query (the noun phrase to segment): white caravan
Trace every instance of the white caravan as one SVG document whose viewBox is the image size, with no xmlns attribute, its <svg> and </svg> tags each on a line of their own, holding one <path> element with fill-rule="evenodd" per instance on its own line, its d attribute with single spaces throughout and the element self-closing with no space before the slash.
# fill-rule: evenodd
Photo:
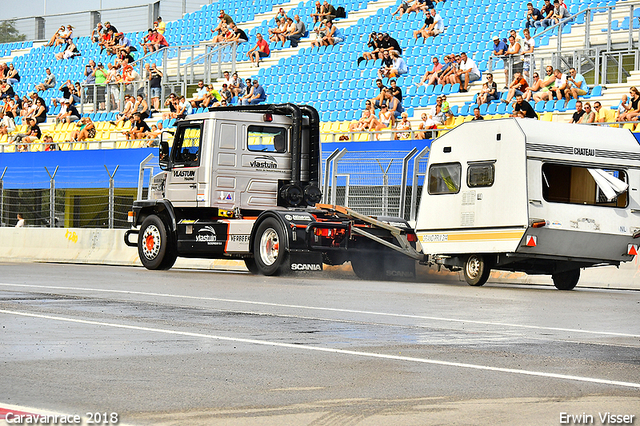
<svg viewBox="0 0 640 426">
<path fill-rule="evenodd" d="M 503 119 L 498 120 L 466 122 L 433 141 L 416 227 L 416 232 L 425 254 L 430 254 L 431 262 L 456 270 L 462 269 L 469 285 L 481 285 L 485 283 L 492 268 L 534 274 L 551 274 L 556 288 L 573 289 L 579 280 L 580 268 L 603 265 L 615 265 L 632 260 L 638 249 L 640 230 L 640 146 L 631 132 L 623 129 L 537 121 L 529 119 Z"/>
</svg>

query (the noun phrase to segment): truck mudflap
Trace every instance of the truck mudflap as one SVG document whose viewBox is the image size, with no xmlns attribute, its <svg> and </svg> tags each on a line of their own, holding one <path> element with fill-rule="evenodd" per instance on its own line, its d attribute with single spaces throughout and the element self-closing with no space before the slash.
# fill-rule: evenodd
<svg viewBox="0 0 640 426">
<path fill-rule="evenodd" d="M 376 235 L 362 227 L 350 226 L 349 233 L 362 236 L 415 260 L 421 261 L 425 261 L 425 255 L 415 249 L 409 240 L 409 236 L 415 237 L 415 233 L 409 228 L 401 228 L 388 223 L 359 213 L 346 207 L 326 204 L 316 204 L 315 208 L 321 210 L 331 213 L 335 213 L 349 220 L 356 220 L 387 231 L 394 238 L 398 245 L 392 243 Z M 317 222 L 309 226 L 308 232 L 313 233 L 315 228 L 321 226 Z M 336 226 L 334 223 L 333 227 L 338 228 L 349 225 Z"/>
</svg>

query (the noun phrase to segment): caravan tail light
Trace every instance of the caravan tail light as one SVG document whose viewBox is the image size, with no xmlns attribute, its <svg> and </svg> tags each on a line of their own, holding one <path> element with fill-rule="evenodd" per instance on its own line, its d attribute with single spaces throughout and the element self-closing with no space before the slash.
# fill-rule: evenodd
<svg viewBox="0 0 640 426">
<path fill-rule="evenodd" d="M 418 240 L 418 239 L 415 233 L 408 233 L 407 236 L 407 241 L 410 242 L 417 242 Z"/>
<path fill-rule="evenodd" d="M 540 228 L 545 226 L 546 225 L 546 221 L 534 221 L 531 226 L 534 228 Z"/>
<path fill-rule="evenodd" d="M 638 245 L 632 244 L 628 244 L 628 249 L 627 254 L 629 255 L 636 256 L 638 253 Z"/>
<path fill-rule="evenodd" d="M 271 113 L 265 113 L 263 116 L 263 121 L 267 122 L 271 122 L 273 121 L 273 117 Z"/>
</svg>

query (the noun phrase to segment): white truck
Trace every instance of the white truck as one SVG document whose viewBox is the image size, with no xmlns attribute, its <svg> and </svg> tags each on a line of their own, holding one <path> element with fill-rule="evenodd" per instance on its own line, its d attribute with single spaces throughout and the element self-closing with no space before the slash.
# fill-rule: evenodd
<svg viewBox="0 0 640 426">
<path fill-rule="evenodd" d="M 616 265 L 633 259 L 637 252 L 640 233 L 640 146 L 631 132 L 623 129 L 537 121 L 528 118 L 467 122 L 432 142 L 427 174 L 415 228 L 424 253 L 431 253 L 429 261 L 456 270 L 462 268 L 467 284 L 480 286 L 486 282 L 491 269 L 525 272 L 529 274 L 550 274 L 557 289 L 573 289 L 578 282 L 581 268 L 602 265 Z"/>
<path fill-rule="evenodd" d="M 341 264 L 350 260 L 355 273 L 362 278 L 414 278 L 415 258 L 422 258 L 416 250 L 416 235 L 403 219 L 364 216 L 343 207 L 321 205 L 319 123 L 318 113 L 313 107 L 284 104 L 216 108 L 206 113 L 193 115 L 177 124 L 171 149 L 166 141 L 161 141 L 159 162 L 163 171 L 151 179 L 148 200 L 135 200 L 129 219 L 133 226 L 125 234 L 125 244 L 137 247 L 141 262 L 147 269 L 170 269 L 177 257 L 226 258 L 243 259 L 249 271 L 273 276 L 288 271 L 321 271 L 324 264 Z M 138 235 L 137 242 L 130 241 L 130 235 Z"/>
<path fill-rule="evenodd" d="M 288 271 L 322 271 L 323 264 L 336 265 L 350 261 L 355 274 L 364 279 L 415 279 L 415 262 L 462 271 L 469 285 L 484 285 L 492 269 L 551 275 L 557 289 L 574 289 L 583 267 L 614 265 L 634 259 L 640 234 L 640 146 L 628 130 L 514 119 L 466 122 L 433 141 L 415 229 L 402 218 L 364 216 L 344 207 L 320 204 L 320 166 L 319 117 L 312 107 L 288 104 L 216 108 L 178 123 L 171 148 L 161 140 L 160 164 L 164 171 L 152 178 L 148 199 L 135 201 L 129 217 L 133 227 L 125 233 L 125 243 L 137 247 L 142 264 L 149 269 L 169 269 L 178 257 L 225 258 L 243 259 L 249 271 L 273 276 Z M 132 234 L 138 234 L 137 242 L 129 241 Z"/>
</svg>

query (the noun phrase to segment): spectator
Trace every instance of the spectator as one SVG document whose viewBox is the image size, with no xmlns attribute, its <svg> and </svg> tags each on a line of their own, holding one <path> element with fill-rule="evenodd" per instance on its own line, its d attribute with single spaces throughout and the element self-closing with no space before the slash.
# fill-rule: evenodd
<svg viewBox="0 0 640 426">
<path fill-rule="evenodd" d="M 567 8 L 564 4 L 560 4 L 560 0 L 554 0 L 553 5 L 554 3 L 554 9 L 553 14 L 551 18 L 554 24 L 558 24 L 565 21 L 570 17 L 570 13 L 569 13 Z"/>
<path fill-rule="evenodd" d="M 220 102 L 219 102 L 213 105 L 216 106 L 221 106 L 221 102 L 224 101 L 229 105 L 233 104 L 232 103 L 233 97 L 234 96 L 232 92 L 231 92 L 227 83 L 223 83 L 222 88 L 219 93 L 221 97 Z M 213 89 L 213 87 L 211 84 L 210 88 Z"/>
<path fill-rule="evenodd" d="M 263 87 L 259 85 L 258 80 L 253 80 L 253 84 L 251 90 L 249 94 L 242 97 L 241 101 L 241 105 L 254 105 L 262 103 L 266 100 L 266 94 Z"/>
<path fill-rule="evenodd" d="M 313 20 L 314 24 L 323 20 L 321 16 L 322 16 L 322 6 L 320 2 L 316 0 L 315 5 L 314 12 L 310 14 Z"/>
<path fill-rule="evenodd" d="M 285 18 L 286 20 L 287 16 L 287 15 L 284 9 L 282 7 L 280 8 L 279 8 L 278 12 L 275 17 L 276 18 L 280 19 Z"/>
<path fill-rule="evenodd" d="M 474 60 L 467 56 L 466 52 L 462 52 L 460 55 L 461 59 L 459 71 L 454 75 L 455 83 L 461 83 L 460 92 L 467 92 L 469 84 L 476 81 L 480 80 L 480 72 Z"/>
<path fill-rule="evenodd" d="M 54 55 L 57 60 L 70 59 L 81 55 L 75 44 L 71 41 L 69 41 L 66 46 L 64 50 L 61 52 L 57 53 Z"/>
<path fill-rule="evenodd" d="M 497 85 L 493 79 L 493 75 L 490 73 L 486 74 L 487 81 L 483 84 L 483 88 L 479 94 L 476 100 L 477 105 L 481 105 L 485 103 L 489 103 L 492 101 L 499 99 L 499 94 L 497 90 Z"/>
<path fill-rule="evenodd" d="M 504 41 L 500 40 L 498 36 L 494 36 L 493 41 L 494 44 L 493 49 L 493 55 L 496 56 L 503 56 L 506 52 L 508 47 L 506 43 Z"/>
<path fill-rule="evenodd" d="M 280 33 L 278 36 L 278 40 L 284 45 L 285 41 L 287 40 L 288 36 L 294 33 L 296 28 L 293 19 L 289 17 L 285 17 L 285 28 L 284 32 Z"/>
<path fill-rule="evenodd" d="M 453 115 L 451 111 L 449 103 L 447 99 L 446 95 L 442 94 L 443 95 L 440 95 L 442 99 L 442 105 L 441 109 L 442 111 L 445 115 L 445 117 L 453 117 Z"/>
<path fill-rule="evenodd" d="M 20 228 L 25 226 L 25 221 L 22 214 L 18 212 L 17 217 L 18 220 L 15 226 L 16 228 Z"/>
<path fill-rule="evenodd" d="M 395 120 L 400 117 L 402 112 L 404 112 L 404 109 L 399 100 L 390 93 L 392 92 L 388 89 L 384 89 L 383 92 L 384 99 L 380 104 L 381 108 L 386 105 L 388 108 L 388 112 L 392 114 L 391 117 L 391 122 L 390 120 L 391 125 L 395 124 Z"/>
<path fill-rule="evenodd" d="M 77 121 L 80 119 L 80 114 L 72 103 L 69 99 L 65 99 L 62 103 L 62 105 L 59 113 L 56 117 L 56 125 L 63 121 L 69 123 Z"/>
<path fill-rule="evenodd" d="M 441 16 L 437 13 L 435 9 L 430 9 L 430 14 L 433 19 L 433 22 L 426 32 L 423 36 L 424 41 L 429 37 L 434 37 L 444 32 L 445 26 L 444 22 Z"/>
<path fill-rule="evenodd" d="M 358 60 L 358 64 L 360 64 L 362 60 L 374 60 L 378 58 L 380 52 L 381 46 L 383 39 L 383 34 L 381 33 L 372 32 L 369 36 L 367 46 L 373 51 L 369 52 L 364 52 L 362 56 Z"/>
<path fill-rule="evenodd" d="M 394 114 L 391 112 L 386 104 L 384 104 L 380 107 L 379 120 L 381 126 L 381 130 L 387 128 L 387 129 L 393 127 L 394 119 Z"/>
<path fill-rule="evenodd" d="M 533 94 L 533 99 L 537 102 L 542 100 L 544 101 L 553 100 L 553 93 L 551 90 L 555 85 L 556 78 L 553 72 L 553 68 L 550 66 L 546 66 L 546 75 L 545 79 L 541 81 L 539 85 L 540 89 Z"/>
<path fill-rule="evenodd" d="M 5 79 L 6 79 L 6 82 L 12 86 L 20 82 L 21 78 L 18 71 L 11 62 L 8 66 L 8 68 Z"/>
<path fill-rule="evenodd" d="M 237 27 L 235 23 L 230 23 L 229 27 L 233 33 L 228 39 L 228 41 L 232 42 L 236 42 L 237 44 L 241 44 L 247 42 L 248 42 L 248 37 L 246 33 L 241 29 Z"/>
<path fill-rule="evenodd" d="M 48 43 L 43 46 L 52 46 L 56 47 L 61 45 L 62 43 L 63 45 L 63 36 L 66 32 L 65 26 L 63 24 L 58 30 L 52 37 Z"/>
<path fill-rule="evenodd" d="M 95 61 L 91 59 L 85 67 L 84 74 L 85 78 L 84 83 L 89 89 L 85 88 L 85 93 L 87 93 L 87 102 L 93 102 L 93 88 L 96 80 L 95 73 L 97 69 Z"/>
<path fill-rule="evenodd" d="M 275 21 L 275 27 L 268 29 L 269 39 L 271 41 L 276 42 L 280 40 L 280 36 L 286 32 L 287 24 L 285 18 L 279 19 L 276 16 Z"/>
<path fill-rule="evenodd" d="M 523 68 L 523 64 L 521 58 L 521 46 L 516 40 L 515 35 L 509 35 L 509 44 L 505 53 L 504 52 L 505 60 L 509 61 L 509 66 L 505 66 L 505 81 L 509 81 L 509 76 L 517 73 L 522 74 Z M 509 74 L 510 70 L 512 74 Z"/>
<path fill-rule="evenodd" d="M 46 76 L 44 82 L 39 84 L 35 86 L 35 90 L 38 91 L 45 91 L 49 89 L 54 88 L 56 85 L 56 79 L 55 75 L 51 72 L 50 68 L 46 68 L 45 73 L 46 71 Z"/>
<path fill-rule="evenodd" d="M 414 31 L 413 34 L 414 39 L 417 41 L 418 37 L 423 37 L 423 42 L 425 42 L 428 37 L 428 32 L 432 30 L 434 25 L 434 15 L 432 13 L 428 12 L 425 19 L 423 26 L 419 29 Z M 431 10 L 435 12 L 435 9 L 431 9 Z"/>
<path fill-rule="evenodd" d="M 376 85 L 379 90 L 379 94 L 377 96 L 370 100 L 373 104 L 373 108 L 375 109 L 379 109 L 384 99 L 384 92 L 387 88 L 383 83 L 381 79 L 377 79 L 376 81 Z"/>
<path fill-rule="evenodd" d="M 565 91 L 565 98 L 567 102 L 572 98 L 577 100 L 579 96 L 583 96 L 587 94 L 588 90 L 587 84 L 585 79 L 583 75 L 579 74 L 575 68 L 571 68 L 569 74 L 567 77 L 568 88 Z"/>
<path fill-rule="evenodd" d="M 446 118 L 444 111 L 442 111 L 443 97 L 439 95 L 436 100 L 436 104 L 432 107 L 429 113 L 429 117 L 437 126 L 444 125 Z"/>
<path fill-rule="evenodd" d="M 508 93 L 506 99 L 503 100 L 503 102 L 510 103 L 514 96 L 518 95 L 523 96 L 525 91 L 528 86 L 527 81 L 522 77 L 521 73 L 517 72 L 514 75 L 514 79 L 511 83 L 508 88 Z"/>
<path fill-rule="evenodd" d="M 147 147 L 154 147 L 159 145 L 159 137 L 162 133 L 163 129 L 162 121 L 160 120 L 155 124 L 151 126 L 151 130 L 150 131 L 147 135 L 147 139 L 149 139 L 149 142 L 147 143 Z"/>
<path fill-rule="evenodd" d="M 117 28 L 114 26 L 108 21 L 104 23 L 105 27 L 107 31 L 107 32 L 112 30 L 113 34 L 117 34 L 118 32 Z"/>
<path fill-rule="evenodd" d="M 413 12 L 417 14 L 420 11 L 424 11 L 422 12 L 427 13 L 429 9 L 433 9 L 435 6 L 431 0 L 415 0 L 413 4 L 408 8 L 407 14 Z"/>
<path fill-rule="evenodd" d="M 35 108 L 33 116 L 37 124 L 45 123 L 47 118 L 48 107 L 47 107 L 45 102 L 42 98 L 38 97 L 34 100 Z"/>
<path fill-rule="evenodd" d="M 525 28 L 523 31 L 524 37 L 522 44 L 523 67 L 524 75 L 528 77 L 529 73 L 529 70 L 535 68 L 535 65 L 531 62 L 533 62 L 533 53 L 535 46 L 535 40 L 530 34 L 530 30 Z"/>
<path fill-rule="evenodd" d="M 268 43 L 262 36 L 259 32 L 256 35 L 257 40 L 256 44 L 252 49 L 247 52 L 247 55 L 250 59 L 253 65 L 255 63 L 255 67 L 259 67 L 260 59 L 270 56 L 270 51 Z"/>
<path fill-rule="evenodd" d="M 14 131 L 16 127 L 13 118 L 13 113 L 11 112 L 6 113 L 0 110 L 0 135 L 6 135 Z"/>
<path fill-rule="evenodd" d="M 393 65 L 393 60 L 391 56 L 390 52 L 385 50 L 383 53 L 383 59 L 382 57 L 381 67 L 378 71 L 377 75 L 379 80 L 380 79 L 381 79 L 388 76 L 388 74 L 391 69 Z"/>
<path fill-rule="evenodd" d="M 207 85 L 207 91 L 205 95 L 204 94 L 204 99 L 201 106 L 205 108 L 215 106 L 219 106 L 219 102 L 221 101 L 222 97 L 221 93 L 217 90 L 216 90 L 212 84 Z"/>
<path fill-rule="evenodd" d="M 132 117 L 132 127 L 130 131 L 123 132 L 128 140 L 138 140 L 145 139 L 151 130 L 147 124 L 142 118 L 140 113 L 135 112 Z"/>
<path fill-rule="evenodd" d="M 229 84 L 229 90 L 232 92 L 233 96 L 240 96 L 240 95 L 246 87 L 242 79 L 238 77 L 238 76 L 237 72 L 234 72 L 232 76 L 231 80 Z"/>
<path fill-rule="evenodd" d="M 596 114 L 592 109 L 590 104 L 591 103 L 587 102 L 584 104 L 584 108 L 585 114 L 580 118 L 579 123 L 584 124 L 590 124 L 595 122 Z M 578 101 L 575 103 L 579 102 L 581 101 Z"/>
<path fill-rule="evenodd" d="M 104 65 L 100 62 L 96 65 L 95 78 L 96 90 L 98 105 L 99 109 L 105 109 L 104 103 L 105 101 L 106 89 L 107 73 L 104 69 Z M 93 87 L 89 89 L 93 91 Z"/>
<path fill-rule="evenodd" d="M 402 112 L 400 116 L 401 116 L 401 120 L 396 124 L 396 130 L 400 130 L 404 132 L 399 132 L 394 134 L 394 140 L 404 139 L 405 140 L 410 138 L 411 123 L 408 120 L 408 112 Z"/>
<path fill-rule="evenodd" d="M 147 33 L 140 42 L 140 46 L 141 45 L 143 49 L 143 53 L 146 54 L 153 51 L 149 49 L 152 47 L 153 33 L 153 29 L 149 28 Z"/>
<path fill-rule="evenodd" d="M 401 4 L 398 7 L 391 15 L 392 16 L 399 15 L 395 18 L 400 20 L 404 13 L 410 13 L 408 12 L 411 7 L 409 3 L 409 0 L 402 0 Z"/>
<path fill-rule="evenodd" d="M 419 131 L 415 133 L 415 139 L 428 139 L 426 130 L 437 129 L 437 125 L 427 113 L 421 113 L 421 122 L 418 126 Z M 433 137 L 432 132 L 429 132 L 429 138 Z"/>
<path fill-rule="evenodd" d="M 79 128 L 71 133 L 69 142 L 84 141 L 90 139 L 95 138 L 96 134 L 96 130 L 95 125 L 89 117 L 83 117 L 78 121 L 77 126 Z"/>
<path fill-rule="evenodd" d="M 117 114 L 117 118 L 116 122 L 111 123 L 117 126 L 121 122 L 125 122 L 130 120 L 134 111 L 134 106 L 133 97 L 125 93 L 124 98 L 124 105 L 123 109 L 121 113 Z"/>
<path fill-rule="evenodd" d="M 219 20 L 218 25 L 211 32 L 216 33 L 222 29 L 223 24 L 227 26 L 232 23 L 234 23 L 233 19 L 227 14 L 226 15 L 225 10 L 221 9 L 219 12 L 218 19 Z"/>
<path fill-rule="evenodd" d="M 294 17 L 295 23 L 295 28 L 294 32 L 288 35 L 287 38 L 291 43 L 291 47 L 297 47 L 300 40 L 306 33 L 306 28 L 304 22 L 301 21 L 300 17 L 297 13 Z"/>
<path fill-rule="evenodd" d="M 98 22 L 96 26 L 92 31 L 90 37 L 90 38 L 94 43 L 98 43 L 103 33 L 103 27 L 102 23 Z"/>
<path fill-rule="evenodd" d="M 162 118 L 165 119 L 177 118 L 178 106 L 179 102 L 176 95 L 172 92 L 165 101 L 164 106 L 169 108 L 169 112 L 167 113 L 163 113 Z"/>
<path fill-rule="evenodd" d="M 593 106 L 595 110 L 596 114 L 594 121 L 599 123 L 612 122 L 616 122 L 615 111 L 609 108 L 602 108 L 600 101 L 595 101 Z"/>
<path fill-rule="evenodd" d="M 572 118 L 569 123 L 578 123 L 580 122 L 582 117 L 586 112 L 582 107 L 582 102 L 577 100 L 576 105 L 576 112 L 573 113 Z"/>
<path fill-rule="evenodd" d="M 166 24 L 163 20 L 162 17 L 158 16 L 157 19 L 157 26 L 155 26 L 155 28 L 158 34 L 163 35 L 164 35 L 166 28 Z"/>
<path fill-rule="evenodd" d="M 199 108 L 208 92 L 208 90 L 205 86 L 203 81 L 201 80 L 200 80 L 197 85 L 197 89 L 193 96 L 192 100 L 190 101 L 193 108 Z"/>
<path fill-rule="evenodd" d="M 533 108 L 528 102 L 524 101 L 523 96 L 519 93 L 516 97 L 516 102 L 514 106 L 514 111 L 511 115 L 512 117 L 523 118 L 532 118 L 539 119 Z"/>
<path fill-rule="evenodd" d="M 444 85 L 448 84 L 451 78 L 456 74 L 459 69 L 459 64 L 461 60 L 459 55 L 455 55 L 451 54 L 450 57 L 450 61 L 449 66 L 445 69 L 443 71 L 439 76 L 438 80 L 438 84 Z"/>
<path fill-rule="evenodd" d="M 324 0 L 321 11 L 320 15 L 321 19 L 326 19 L 329 21 L 335 20 L 336 16 L 336 10 L 333 5 L 329 4 L 327 0 Z"/>
<path fill-rule="evenodd" d="M 147 77 L 149 81 L 151 102 L 153 109 L 156 111 L 160 109 L 160 103 L 161 89 L 163 74 L 157 67 L 156 63 L 152 63 L 148 72 Z"/>
<path fill-rule="evenodd" d="M 66 30 L 61 34 L 62 44 L 66 43 L 68 44 L 72 42 L 73 36 L 73 28 L 75 28 L 71 25 L 67 25 Z"/>
<path fill-rule="evenodd" d="M 156 30 L 154 28 L 152 36 L 153 35 L 151 48 L 152 48 L 151 52 L 158 51 L 164 48 L 169 46 L 169 44 L 165 37 Z"/>
<path fill-rule="evenodd" d="M 43 137 L 43 141 L 45 145 L 45 146 L 44 150 L 48 152 L 49 151 L 56 151 L 59 149 L 57 144 L 53 142 L 53 137 L 50 135 L 46 135 Z"/>
<path fill-rule="evenodd" d="M 144 94 L 138 94 L 136 98 L 136 100 L 133 107 L 133 111 L 141 116 L 142 120 L 144 120 L 150 117 L 150 113 L 148 104 L 144 98 Z"/>
<path fill-rule="evenodd" d="M 618 117 L 617 121 L 621 122 L 628 121 L 634 121 L 639 114 L 640 116 L 640 92 L 634 85 L 630 90 L 631 100 L 630 98 L 629 103 L 623 102 L 621 106 L 624 111 Z"/>
<path fill-rule="evenodd" d="M 532 80 L 533 78 L 533 84 L 529 86 L 525 89 L 523 97 L 525 101 L 529 101 L 541 90 L 543 81 L 539 78 L 539 74 L 535 71 L 533 74 Z"/>
<path fill-rule="evenodd" d="M 393 79 L 389 81 L 390 86 L 388 90 L 392 93 L 390 94 L 399 100 L 398 101 L 402 102 L 403 97 L 401 88 L 397 86 L 397 80 Z"/>
<path fill-rule="evenodd" d="M 10 143 L 15 143 L 19 152 L 26 152 L 28 148 L 28 144 L 32 143 L 41 138 L 42 134 L 40 129 L 35 120 L 31 118 L 26 119 L 27 128 L 25 133 L 21 133 L 15 134 L 10 137 Z"/>
<path fill-rule="evenodd" d="M 534 8 L 532 3 L 527 3 L 526 24 L 526 28 L 529 29 L 533 27 L 537 27 L 537 23 L 543 21 L 543 16 L 540 10 L 536 8 Z"/>
<path fill-rule="evenodd" d="M 542 15 L 542 20 L 535 23 L 535 27 L 544 29 L 553 24 L 552 16 L 553 18 L 554 7 L 550 0 L 544 0 L 543 6 L 540 10 Z"/>
<path fill-rule="evenodd" d="M 439 62 L 439 61 L 438 57 L 434 56 L 432 59 L 433 66 L 430 70 L 428 69 L 418 83 L 416 83 L 416 86 L 429 85 L 424 83 L 431 79 L 430 78 L 431 76 L 436 74 L 437 73 L 443 68 L 443 64 Z"/>
<path fill-rule="evenodd" d="M 100 49 L 101 47 L 100 53 L 104 52 L 102 51 L 111 49 L 115 44 L 115 34 L 116 34 L 112 28 L 106 30 L 106 31 L 103 35 L 99 43 Z"/>
<path fill-rule="evenodd" d="M 391 53 L 391 51 L 395 51 L 398 55 L 402 55 L 402 49 L 396 39 L 391 37 L 388 33 L 383 33 L 383 39 L 381 45 L 381 52 L 388 51 Z"/>
<path fill-rule="evenodd" d="M 555 82 L 554 86 L 550 90 L 555 94 L 555 98 L 559 100 L 564 98 L 565 94 L 565 90 L 569 89 L 566 76 L 557 68 L 554 72 L 555 77 Z"/>
<path fill-rule="evenodd" d="M 59 91 L 62 92 L 62 96 L 59 98 L 54 98 L 52 99 L 52 103 L 56 106 L 57 106 L 59 101 L 61 103 L 67 100 L 73 100 L 72 94 L 74 90 L 74 87 L 70 80 L 68 80 L 59 87 Z"/>
<path fill-rule="evenodd" d="M 386 75 L 388 78 L 398 77 L 407 73 L 408 71 L 408 67 L 406 62 L 403 58 L 399 56 L 399 53 L 394 49 L 391 53 L 392 60 L 392 64 Z"/>
<path fill-rule="evenodd" d="M 471 120 L 473 121 L 484 120 L 484 118 L 480 113 L 480 111 L 479 107 L 475 107 L 473 111 L 473 117 Z"/>
<path fill-rule="evenodd" d="M 326 31 L 325 35 L 322 39 L 316 40 L 312 42 L 312 46 L 325 46 L 334 45 L 340 43 L 344 41 L 344 36 L 342 32 L 339 28 L 334 25 L 332 21 L 327 21 L 325 25 Z"/>
</svg>

